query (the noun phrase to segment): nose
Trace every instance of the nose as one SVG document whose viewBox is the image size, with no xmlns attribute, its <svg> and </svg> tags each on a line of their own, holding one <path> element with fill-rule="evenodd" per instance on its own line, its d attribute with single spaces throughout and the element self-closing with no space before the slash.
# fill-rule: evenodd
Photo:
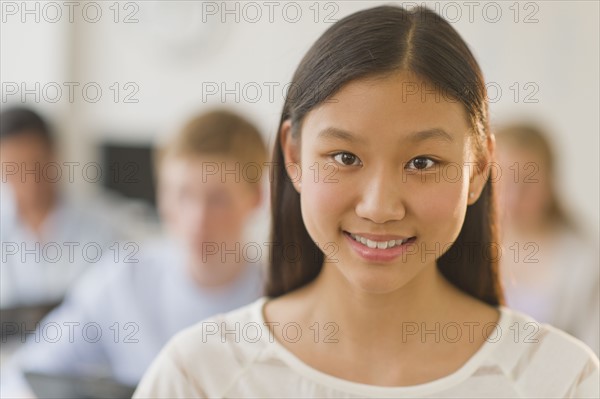
<svg viewBox="0 0 600 399">
<path fill-rule="evenodd" d="M 361 197 L 355 209 L 356 213 L 359 217 L 367 219 L 373 222 L 382 224 L 391 221 L 400 220 L 404 218 L 406 213 L 406 209 L 402 192 L 402 182 L 398 171 L 385 171 L 380 168 L 380 171 L 371 175 L 366 183 L 362 187 Z"/>
<path fill-rule="evenodd" d="M 209 226 L 210 214 L 210 210 L 208 206 L 204 203 L 198 203 L 194 204 L 188 209 L 184 218 L 191 230 L 197 233 L 206 231 Z"/>
</svg>

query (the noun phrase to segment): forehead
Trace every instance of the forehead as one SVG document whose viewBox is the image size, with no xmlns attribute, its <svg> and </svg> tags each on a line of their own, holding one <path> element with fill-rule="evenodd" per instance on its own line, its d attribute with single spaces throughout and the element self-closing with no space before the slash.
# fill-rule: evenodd
<svg viewBox="0 0 600 399">
<path fill-rule="evenodd" d="M 0 148 L 13 151 L 38 151 L 51 152 L 51 148 L 48 142 L 44 139 L 40 133 L 34 130 L 26 130 L 20 132 L 17 134 L 2 138 L 0 141 Z"/>
<path fill-rule="evenodd" d="M 419 131 L 439 129 L 449 133 L 456 142 L 463 142 L 470 127 L 466 110 L 462 104 L 434 85 L 427 82 L 408 72 L 399 72 L 383 77 L 357 80 L 349 83 L 328 100 L 309 112 L 305 120 L 303 131 L 310 130 L 318 137 L 315 132 L 332 126 L 341 129 L 360 134 L 365 138 L 384 138 L 388 134 L 399 139 Z"/>
<path fill-rule="evenodd" d="M 163 183 L 167 183 L 170 187 L 177 186 L 200 187 L 204 189 L 212 187 L 221 189 L 226 188 L 235 189 L 243 181 L 241 172 L 242 168 L 238 161 L 230 158 L 216 156 L 207 155 L 203 156 L 192 156 L 170 157 L 165 158 L 160 167 L 160 175 Z"/>
</svg>

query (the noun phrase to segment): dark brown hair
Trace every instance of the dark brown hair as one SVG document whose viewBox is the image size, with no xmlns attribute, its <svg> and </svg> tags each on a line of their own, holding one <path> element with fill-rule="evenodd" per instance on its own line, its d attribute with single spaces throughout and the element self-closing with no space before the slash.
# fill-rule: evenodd
<svg viewBox="0 0 600 399">
<path fill-rule="evenodd" d="M 21 106 L 14 106 L 0 111 L 0 139 L 6 139 L 26 134 L 36 135 L 51 149 L 54 144 L 54 139 L 50 127 L 40 114 L 29 108 Z"/>
<path fill-rule="evenodd" d="M 479 162 L 486 161 L 483 149 L 489 133 L 488 107 L 483 76 L 473 55 L 458 33 L 444 20 L 434 12 L 424 7 L 417 7 L 411 10 L 393 6 L 380 6 L 355 13 L 342 19 L 329 28 L 314 44 L 302 60 L 293 77 L 290 91 L 285 101 L 279 127 L 288 119 L 292 124 L 292 136 L 300 135 L 302 122 L 307 113 L 340 90 L 345 85 L 354 80 L 388 75 L 403 70 L 412 72 L 426 81 L 434 84 L 444 95 L 456 100 L 464 106 L 472 129 L 472 140 Z M 279 296 L 305 285 L 317 277 L 322 267 L 324 255 L 309 236 L 302 219 L 299 196 L 286 172 L 279 134 L 274 149 L 274 177 L 272 181 L 272 239 L 269 278 L 266 294 L 272 297 Z M 498 256 L 494 252 L 498 234 L 493 181 L 488 179 L 479 199 L 468 208 L 463 226 L 455 243 L 437 261 L 437 266 L 446 278 L 465 292 L 492 305 L 504 303 L 498 275 Z M 301 256 L 294 259 L 285 256 L 290 245 L 299 247 Z"/>
</svg>

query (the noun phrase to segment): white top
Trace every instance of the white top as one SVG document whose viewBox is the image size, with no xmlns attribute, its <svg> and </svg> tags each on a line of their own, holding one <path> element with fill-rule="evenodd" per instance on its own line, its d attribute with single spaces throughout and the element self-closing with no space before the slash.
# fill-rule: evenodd
<svg viewBox="0 0 600 399">
<path fill-rule="evenodd" d="M 17 370 L 35 371 L 49 373 L 86 374 L 111 377 L 122 383 L 135 386 L 163 346 L 179 331 L 213 315 L 232 310 L 256 300 L 262 294 L 263 274 L 259 264 L 248 263 L 236 280 L 226 286 L 208 289 L 198 287 L 186 271 L 182 257 L 176 246 L 162 242 L 149 242 L 140 246 L 140 252 L 136 255 L 137 263 L 98 264 L 82 277 L 67 296 L 64 303 L 52 312 L 40 323 L 38 331 L 28 337 L 28 343 L 15 354 L 3 371 L 0 387 L 4 397 L 14 397 L 26 393 L 27 388 Z"/>
<path fill-rule="evenodd" d="M 262 310 L 267 298 L 263 297 L 251 304 L 232 312 L 214 317 L 181 332 L 163 349 L 142 380 L 133 396 L 138 398 L 161 397 L 209 397 L 213 398 L 238 397 L 317 397 L 322 398 L 345 397 L 431 397 L 441 398 L 458 397 L 494 398 L 541 397 L 599 397 L 599 360 L 590 349 L 578 340 L 548 325 L 539 325 L 536 344 L 525 342 L 525 334 L 515 341 L 511 326 L 535 321 L 526 315 L 500 306 L 500 319 L 489 339 L 460 369 L 445 377 L 423 384 L 399 387 L 382 387 L 353 382 L 328 375 L 307 365 L 278 343 L 265 325 Z M 215 325 L 222 334 L 215 333 Z"/>
<path fill-rule="evenodd" d="M 600 264 L 598 256 L 598 245 L 579 236 L 568 230 L 563 230 L 553 235 L 548 241 L 539 239 L 534 242 L 512 234 L 507 234 L 500 263 L 507 306 L 525 313 L 538 321 L 550 324 L 580 339 L 593 349 L 598 356 L 600 352 Z"/>
</svg>

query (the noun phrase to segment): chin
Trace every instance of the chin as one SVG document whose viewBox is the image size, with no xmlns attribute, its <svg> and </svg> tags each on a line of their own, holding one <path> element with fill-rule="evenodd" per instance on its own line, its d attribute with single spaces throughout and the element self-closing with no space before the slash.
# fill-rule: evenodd
<svg viewBox="0 0 600 399">
<path fill-rule="evenodd" d="M 187 259 L 195 265 L 202 265 L 210 262 L 214 260 L 219 258 L 220 254 L 207 254 L 202 248 L 198 248 L 193 246 L 187 248 Z"/>
<path fill-rule="evenodd" d="M 372 294 L 388 294 L 403 288 L 407 285 L 415 278 L 417 273 L 413 271 L 400 271 L 399 268 L 406 265 L 391 266 L 389 265 L 361 265 L 355 265 L 363 270 L 340 270 L 341 274 L 345 277 L 350 286 L 362 292 Z"/>
</svg>

